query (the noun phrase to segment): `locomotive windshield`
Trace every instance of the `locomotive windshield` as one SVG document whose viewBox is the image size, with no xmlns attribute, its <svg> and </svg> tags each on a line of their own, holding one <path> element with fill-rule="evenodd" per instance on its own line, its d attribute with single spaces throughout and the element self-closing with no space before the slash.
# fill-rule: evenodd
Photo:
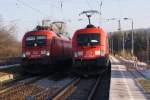
<svg viewBox="0 0 150 100">
<path fill-rule="evenodd" d="M 38 35 L 36 36 L 28 36 L 25 41 L 25 45 L 28 47 L 42 46 L 46 46 L 46 40 L 47 42 L 46 37 L 45 35 Z"/>
<path fill-rule="evenodd" d="M 77 42 L 78 46 L 95 46 L 100 45 L 100 34 L 96 33 L 91 33 L 93 34 L 79 34 L 77 37 Z"/>
</svg>

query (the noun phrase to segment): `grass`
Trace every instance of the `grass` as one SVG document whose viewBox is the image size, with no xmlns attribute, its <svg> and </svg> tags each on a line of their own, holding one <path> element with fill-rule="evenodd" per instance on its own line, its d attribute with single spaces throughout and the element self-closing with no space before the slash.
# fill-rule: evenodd
<svg viewBox="0 0 150 100">
<path fill-rule="evenodd" d="M 150 81 L 143 78 L 138 78 L 140 79 L 137 79 L 140 84 L 144 89 L 146 92 L 146 93 L 150 94 Z"/>
</svg>

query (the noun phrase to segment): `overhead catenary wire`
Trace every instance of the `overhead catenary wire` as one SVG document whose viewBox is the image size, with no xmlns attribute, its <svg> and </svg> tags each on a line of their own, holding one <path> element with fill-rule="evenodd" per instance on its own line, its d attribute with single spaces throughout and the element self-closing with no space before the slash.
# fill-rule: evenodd
<svg viewBox="0 0 150 100">
<path fill-rule="evenodd" d="M 63 17 L 63 2 L 64 1 L 60 0 L 60 3 L 61 13 Z"/>
<path fill-rule="evenodd" d="M 99 5 L 100 7 L 100 15 L 102 15 L 102 8 L 103 2 L 101 1 Z"/>
<path fill-rule="evenodd" d="M 96 0 L 97 4 L 98 4 L 98 8 L 100 11 L 100 16 L 102 13 L 101 9 L 102 11 L 103 0 Z M 99 7 L 100 7 L 100 8 L 99 9 Z"/>
<path fill-rule="evenodd" d="M 99 7 L 100 12 L 99 10 L 100 14 L 100 17 L 99 22 L 100 20 L 99 24 L 101 27 L 102 23 L 101 25 L 102 21 L 102 9 L 103 1 L 101 0 L 99 4 L 98 2 L 100 9 Z"/>
<path fill-rule="evenodd" d="M 18 2 L 25 6 L 26 7 L 27 7 L 38 13 L 44 15 L 42 14 L 47 15 L 41 11 L 40 10 L 35 8 L 31 6 L 25 2 L 20 0 L 17 0 L 17 2 Z"/>
<path fill-rule="evenodd" d="M 92 9 L 94 8 L 90 5 L 90 4 L 88 0 L 85 0 L 85 1 L 91 10 Z"/>
<path fill-rule="evenodd" d="M 99 25 L 100 27 L 103 19 L 102 16 L 102 10 L 103 0 L 96 0 L 94 1 L 98 4 L 97 7 L 98 5 L 99 17 Z"/>
</svg>

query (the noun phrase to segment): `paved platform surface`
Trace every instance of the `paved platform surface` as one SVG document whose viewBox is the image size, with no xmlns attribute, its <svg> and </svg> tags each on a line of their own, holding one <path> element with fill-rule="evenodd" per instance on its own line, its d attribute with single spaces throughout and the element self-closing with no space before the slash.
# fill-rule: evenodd
<svg viewBox="0 0 150 100">
<path fill-rule="evenodd" d="M 131 73 L 126 70 L 126 66 L 122 65 L 120 61 L 113 57 L 111 57 L 112 67 L 111 78 L 110 93 L 109 100 L 150 100 L 150 96 L 146 93 L 145 92 L 137 83 L 135 80 L 135 77 Z"/>
</svg>

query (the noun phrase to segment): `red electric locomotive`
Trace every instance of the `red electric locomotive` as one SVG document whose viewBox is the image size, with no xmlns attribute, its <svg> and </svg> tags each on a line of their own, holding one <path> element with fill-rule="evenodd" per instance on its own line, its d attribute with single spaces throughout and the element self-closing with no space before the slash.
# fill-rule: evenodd
<svg viewBox="0 0 150 100">
<path fill-rule="evenodd" d="M 22 42 L 22 66 L 25 71 L 31 73 L 42 73 L 47 71 L 50 72 L 55 70 L 56 69 L 60 69 L 58 70 L 65 69 L 66 67 L 70 67 L 72 63 L 72 49 L 71 40 L 65 36 L 61 35 L 63 34 L 58 34 L 52 31 L 50 28 L 46 27 L 37 26 L 36 30 L 34 31 L 27 32 L 24 36 Z M 63 66 L 64 65 L 66 66 Z"/>
<path fill-rule="evenodd" d="M 73 62 L 73 68 L 79 69 L 82 70 L 82 69 L 87 72 L 86 68 L 87 69 L 90 69 L 90 71 L 100 69 L 101 72 L 101 69 L 108 68 L 110 65 L 109 54 L 109 50 L 108 37 L 106 33 L 104 32 L 102 28 L 96 27 L 90 23 L 90 20 L 91 14 L 95 13 L 99 13 L 98 12 L 94 10 L 95 11 L 91 10 L 93 11 L 84 11 L 80 14 L 86 14 L 89 20 L 89 23 L 86 28 L 82 29 L 76 31 L 72 39 L 73 53 L 74 53 Z"/>
</svg>

